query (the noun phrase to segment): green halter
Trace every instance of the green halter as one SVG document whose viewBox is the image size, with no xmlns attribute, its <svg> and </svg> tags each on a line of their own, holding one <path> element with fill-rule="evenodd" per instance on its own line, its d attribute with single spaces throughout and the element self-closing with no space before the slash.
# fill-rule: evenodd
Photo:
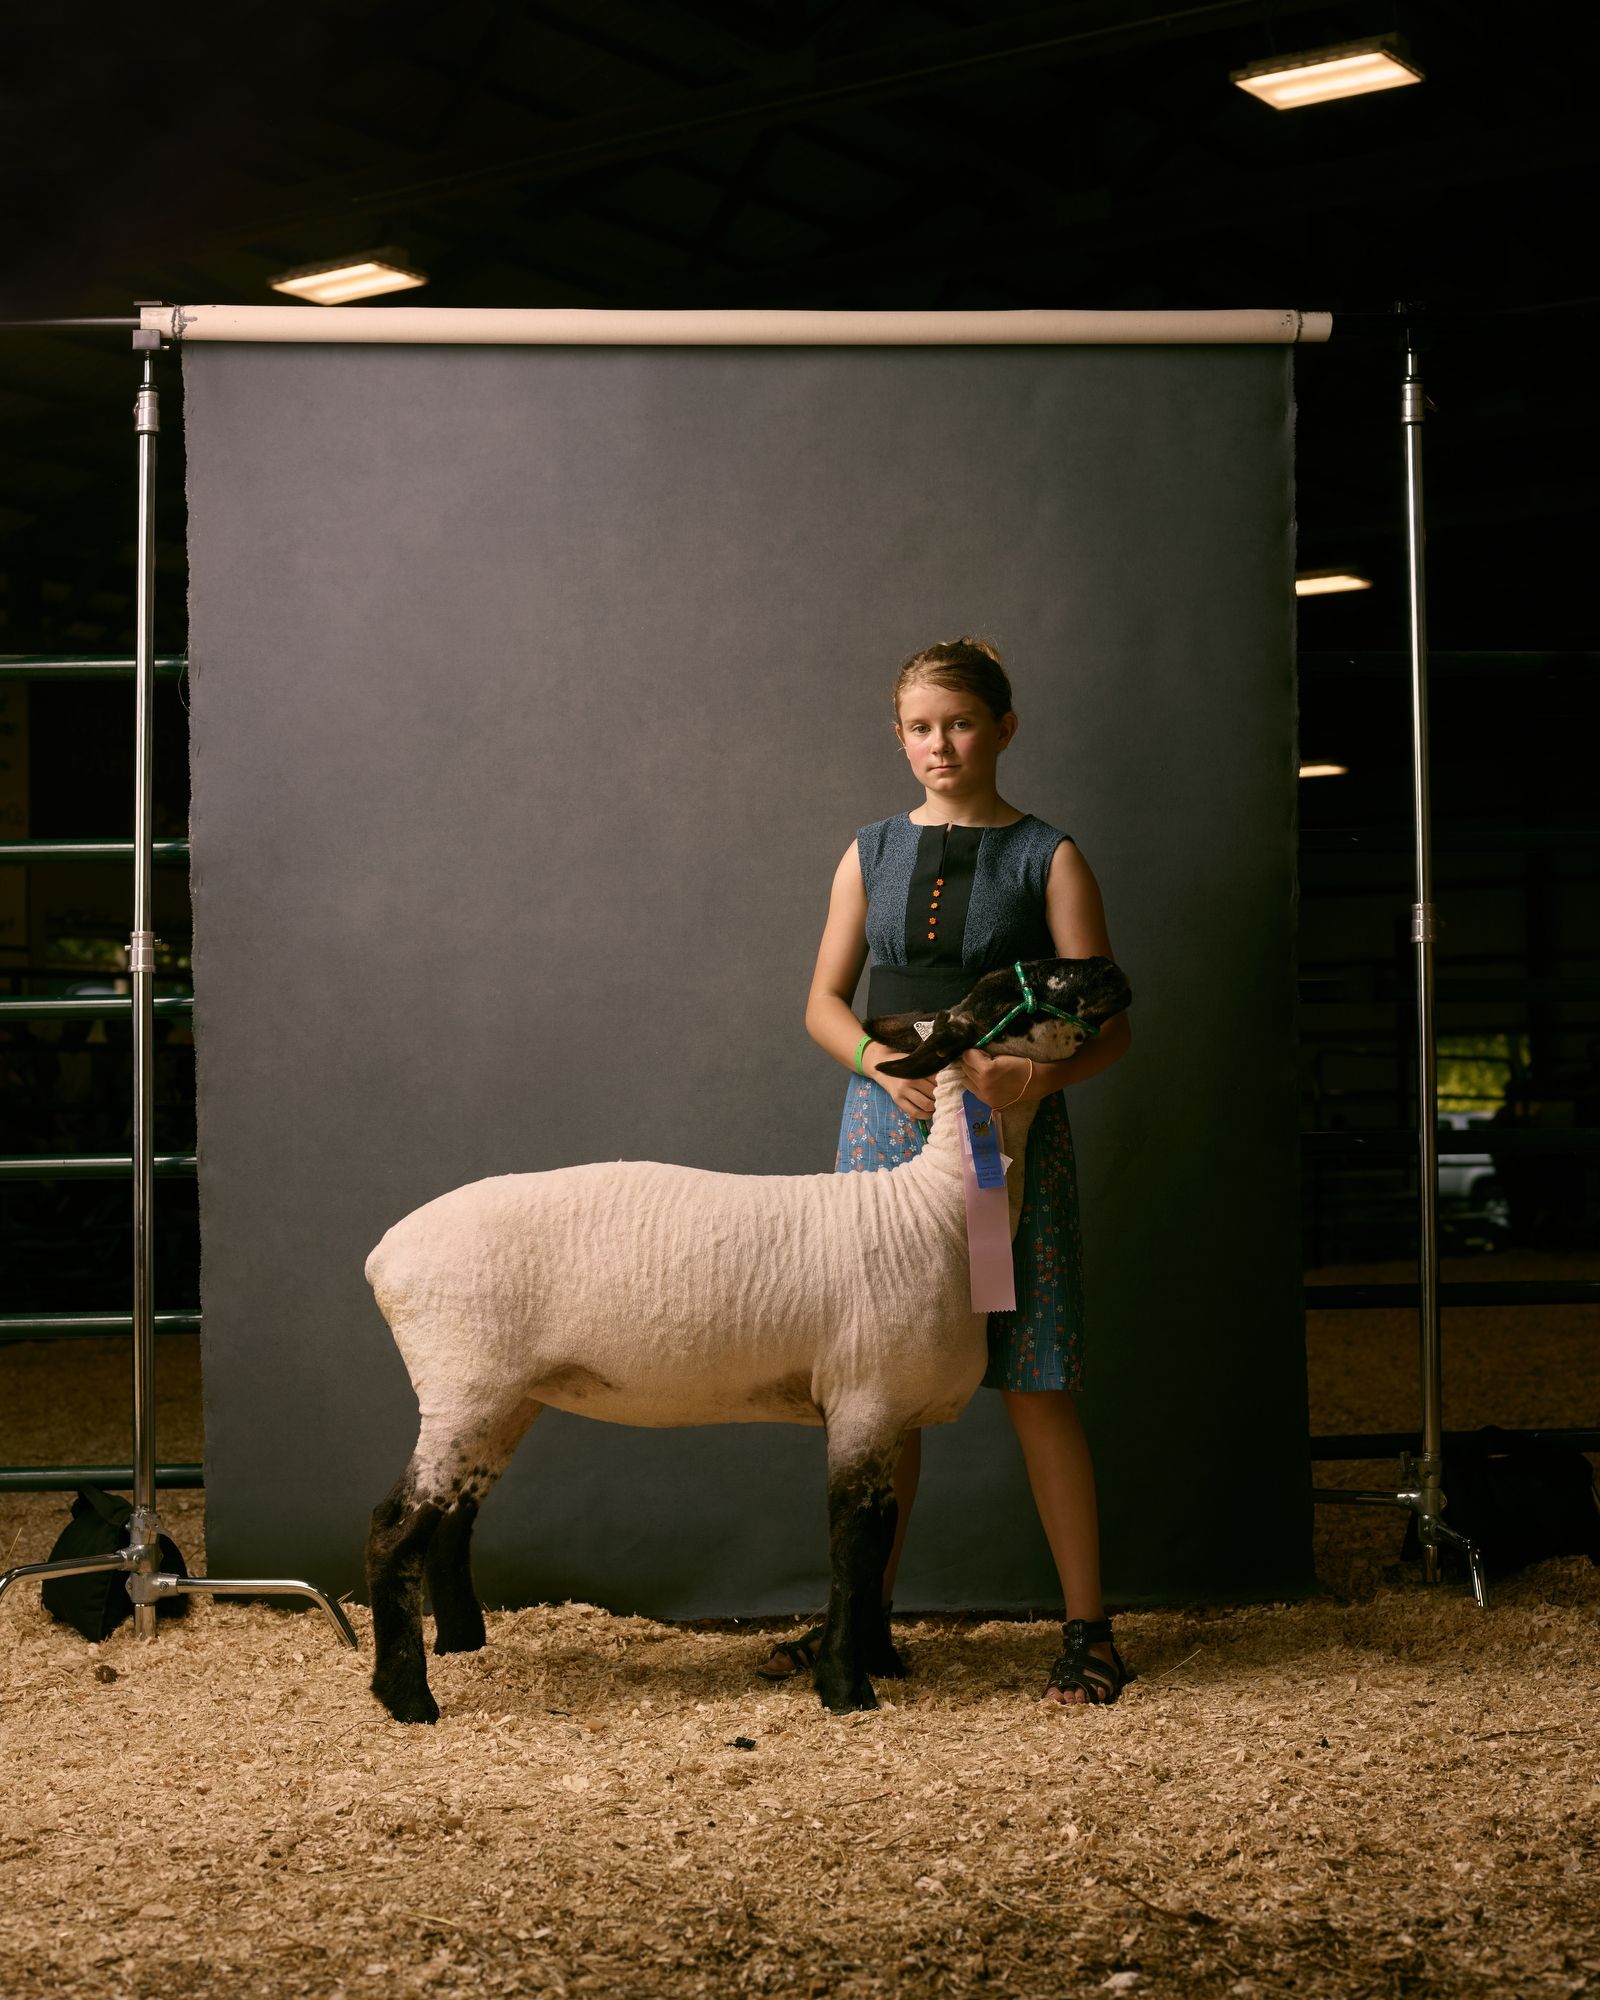
<svg viewBox="0 0 1600 2000">
<path fill-rule="evenodd" d="M 1100 1032 L 1099 1026 L 1090 1024 L 1047 1003 L 1037 1002 L 1022 969 L 1021 961 L 1016 961 L 1013 968 L 1021 986 L 1023 998 L 1009 1010 L 999 1023 L 978 1040 L 974 1046 L 979 1047 L 998 1036 L 1011 1020 L 1020 1013 L 1032 1014 L 1042 1012 L 1079 1026 L 1091 1039 Z"/>
</svg>

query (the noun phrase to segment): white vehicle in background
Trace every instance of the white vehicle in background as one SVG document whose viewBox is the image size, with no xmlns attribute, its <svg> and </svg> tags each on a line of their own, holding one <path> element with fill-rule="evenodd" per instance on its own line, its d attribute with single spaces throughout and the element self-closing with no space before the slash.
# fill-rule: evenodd
<svg viewBox="0 0 1600 2000">
<path fill-rule="evenodd" d="M 1508 1231 L 1510 1220 L 1509 1203 L 1488 1152 L 1440 1154 L 1438 1165 L 1438 1186 L 1440 1198 L 1458 1202 L 1499 1231 Z M 1491 1123 L 1492 1114 L 1488 1112 L 1443 1112 L 1438 1115 L 1437 1128 L 1440 1140 Z"/>
</svg>

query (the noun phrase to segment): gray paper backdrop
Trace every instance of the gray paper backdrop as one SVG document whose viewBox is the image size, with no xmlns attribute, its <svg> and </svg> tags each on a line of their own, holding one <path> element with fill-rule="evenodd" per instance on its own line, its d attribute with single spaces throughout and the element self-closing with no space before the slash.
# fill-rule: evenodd
<svg viewBox="0 0 1600 2000">
<path fill-rule="evenodd" d="M 746 1172 L 814 1172 L 831 1166 L 846 1075 L 804 1034 L 802 1012 L 833 868 L 859 825 L 920 802 L 891 733 L 889 686 L 898 660 L 929 640 L 976 630 L 1004 648 L 1022 725 L 1002 768 L 1006 797 L 1074 834 L 1102 883 L 1113 944 L 1135 990 L 1131 1055 L 1068 1094 L 1081 1180 L 1089 1314 L 1084 1415 L 1096 1452 L 1107 1599 L 1113 1605 L 1291 1596 L 1312 1585 L 1294 1055 L 1296 747 L 1290 355 L 1282 349 L 594 350 L 211 345 L 184 350 L 190 512 L 194 882 L 209 1562 L 216 1574 L 288 1573 L 359 1590 L 366 1516 L 409 1455 L 416 1405 L 361 1266 L 388 1224 L 443 1189 L 487 1175 L 629 1156 Z M 546 1413 L 481 1515 L 477 1574 L 489 1602 L 573 1598 L 662 1615 L 749 1614 L 817 1605 L 826 1589 L 822 1435 L 773 1425 L 649 1433 Z M 1059 1592 L 999 1397 L 982 1390 L 959 1424 L 932 1431 L 898 1607 L 1048 1607 Z"/>
</svg>

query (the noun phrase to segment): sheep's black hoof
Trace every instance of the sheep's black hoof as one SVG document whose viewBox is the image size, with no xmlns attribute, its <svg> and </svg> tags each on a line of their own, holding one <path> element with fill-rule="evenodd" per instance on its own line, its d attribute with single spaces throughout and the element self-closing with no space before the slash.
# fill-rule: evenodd
<svg viewBox="0 0 1600 2000">
<path fill-rule="evenodd" d="M 847 1677 L 826 1678 L 819 1672 L 816 1682 L 818 1692 L 824 1706 L 832 1713 L 845 1713 L 874 1710 L 878 1708 L 879 1704 L 869 1679 L 864 1676 L 852 1680 Z"/>
<path fill-rule="evenodd" d="M 403 1687 L 381 1685 L 375 1677 L 371 1690 L 395 1721 L 408 1724 L 435 1724 L 441 1712 L 425 1681 L 418 1685 L 414 1683 Z"/>
</svg>

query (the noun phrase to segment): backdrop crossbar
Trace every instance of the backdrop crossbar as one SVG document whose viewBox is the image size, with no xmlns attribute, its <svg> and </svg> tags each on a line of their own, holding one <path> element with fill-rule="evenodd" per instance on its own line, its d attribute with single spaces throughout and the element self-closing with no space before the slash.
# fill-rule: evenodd
<svg viewBox="0 0 1600 2000">
<path fill-rule="evenodd" d="M 1332 313 L 1289 309 L 1238 309 L 1179 311 L 1010 310 L 980 311 L 848 311 L 769 309 L 525 309 L 192 305 L 142 306 L 143 332 L 178 341 L 504 345 L 798 346 L 1293 345 L 1330 339 Z"/>
</svg>

